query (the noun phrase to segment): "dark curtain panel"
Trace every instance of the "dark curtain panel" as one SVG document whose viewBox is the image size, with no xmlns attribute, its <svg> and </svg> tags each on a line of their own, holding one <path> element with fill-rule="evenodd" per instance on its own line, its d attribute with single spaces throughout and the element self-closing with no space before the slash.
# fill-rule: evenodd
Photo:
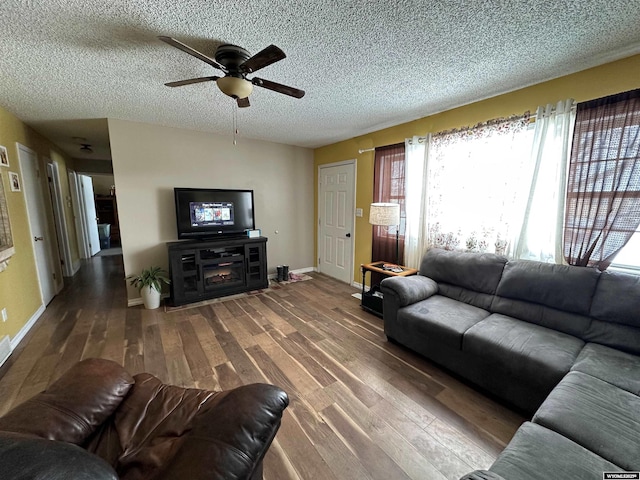
<svg viewBox="0 0 640 480">
<path fill-rule="evenodd" d="M 405 145 L 403 143 L 394 145 L 377 148 L 375 150 L 374 179 L 374 191 L 373 202 L 400 203 L 401 218 L 399 242 L 399 264 L 403 263 L 404 252 L 405 198 Z M 373 226 L 372 255 L 372 261 L 386 261 L 390 263 L 396 263 L 396 227 L 388 227 Z"/>
<path fill-rule="evenodd" d="M 581 266 L 593 266 L 603 270 L 609 266 L 616 255 L 629 240 L 640 224 L 640 89 L 578 104 L 569 171 L 564 237 L 564 255 L 569 264 Z"/>
</svg>

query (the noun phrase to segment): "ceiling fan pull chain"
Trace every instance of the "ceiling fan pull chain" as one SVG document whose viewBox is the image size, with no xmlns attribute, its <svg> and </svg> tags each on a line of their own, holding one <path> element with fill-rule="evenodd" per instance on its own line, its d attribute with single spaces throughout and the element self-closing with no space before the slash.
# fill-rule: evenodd
<svg viewBox="0 0 640 480">
<path fill-rule="evenodd" d="M 238 133 L 237 122 L 237 113 L 238 107 L 236 102 L 233 102 L 233 131 L 233 142 L 234 146 L 238 144 L 237 143 L 236 137 Z"/>
</svg>

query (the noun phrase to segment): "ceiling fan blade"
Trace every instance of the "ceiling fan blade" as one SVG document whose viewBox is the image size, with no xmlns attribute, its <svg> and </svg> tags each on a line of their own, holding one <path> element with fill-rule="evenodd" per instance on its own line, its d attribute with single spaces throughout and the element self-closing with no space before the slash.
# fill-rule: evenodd
<svg viewBox="0 0 640 480">
<path fill-rule="evenodd" d="M 263 68 L 287 57 L 285 53 L 278 47 L 274 45 L 270 45 L 248 59 L 239 66 L 240 71 L 246 73 L 251 73 Z"/>
<path fill-rule="evenodd" d="M 225 68 L 214 60 L 201 53 L 189 46 L 177 40 L 170 37 L 164 36 L 158 36 L 158 39 L 193 56 L 218 69 L 225 71 Z"/>
<path fill-rule="evenodd" d="M 221 77 L 215 76 L 209 76 L 207 77 L 201 77 L 171 82 L 165 83 L 165 86 L 173 87 L 177 87 L 186 85 L 216 80 Z"/>
<path fill-rule="evenodd" d="M 301 98 L 305 95 L 305 91 L 267 80 L 255 77 L 251 81 L 254 85 L 269 89 L 277 92 L 297 98 Z"/>
<path fill-rule="evenodd" d="M 249 107 L 250 105 L 249 98 L 247 97 L 245 98 L 238 98 L 237 100 L 236 98 L 238 107 L 243 108 Z"/>
</svg>

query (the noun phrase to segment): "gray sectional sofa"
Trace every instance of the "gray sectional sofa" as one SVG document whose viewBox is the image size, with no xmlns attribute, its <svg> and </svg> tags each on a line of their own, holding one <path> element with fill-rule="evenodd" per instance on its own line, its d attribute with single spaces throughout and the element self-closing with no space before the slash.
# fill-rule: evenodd
<svg viewBox="0 0 640 480">
<path fill-rule="evenodd" d="M 388 338 L 412 349 L 526 412 L 534 413 L 532 420 L 523 424 L 507 447 L 488 471 L 473 472 L 464 478 L 469 480 L 492 479 L 521 480 L 557 478 L 570 479 L 602 479 L 604 471 L 640 471 L 640 277 L 585 268 L 526 261 L 510 261 L 498 255 L 455 252 L 432 249 L 424 255 L 418 276 L 388 278 L 382 281 L 385 332 Z"/>
</svg>

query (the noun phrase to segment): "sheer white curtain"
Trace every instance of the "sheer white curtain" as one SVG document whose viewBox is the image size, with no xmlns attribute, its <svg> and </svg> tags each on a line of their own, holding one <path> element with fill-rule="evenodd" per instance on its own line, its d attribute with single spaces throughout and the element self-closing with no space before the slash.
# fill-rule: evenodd
<svg viewBox="0 0 640 480">
<path fill-rule="evenodd" d="M 404 265 L 413 268 L 419 268 L 422 257 L 428 245 L 427 216 L 426 208 L 427 200 L 427 165 L 428 151 L 431 134 L 424 137 L 415 137 L 405 140 L 405 206 L 406 216 L 404 256 Z"/>
<path fill-rule="evenodd" d="M 520 203 L 523 207 L 520 221 L 521 227 L 510 244 L 508 253 L 510 257 L 554 263 L 562 263 L 562 241 L 568 164 L 572 135 L 575 119 L 574 100 L 568 99 L 553 105 L 540 106 L 537 110 L 532 149 L 531 148 L 529 171 L 530 185 L 523 189 L 524 197 Z"/>
<path fill-rule="evenodd" d="M 433 136 L 429 151 L 427 178 L 428 187 L 427 200 L 427 221 L 428 245 L 451 250 L 505 253 L 509 238 L 513 237 L 513 220 L 518 218 L 516 200 L 522 187 L 531 148 L 532 130 L 528 129 L 529 115 L 505 119 L 499 119 L 471 128 L 440 133 Z"/>
</svg>

